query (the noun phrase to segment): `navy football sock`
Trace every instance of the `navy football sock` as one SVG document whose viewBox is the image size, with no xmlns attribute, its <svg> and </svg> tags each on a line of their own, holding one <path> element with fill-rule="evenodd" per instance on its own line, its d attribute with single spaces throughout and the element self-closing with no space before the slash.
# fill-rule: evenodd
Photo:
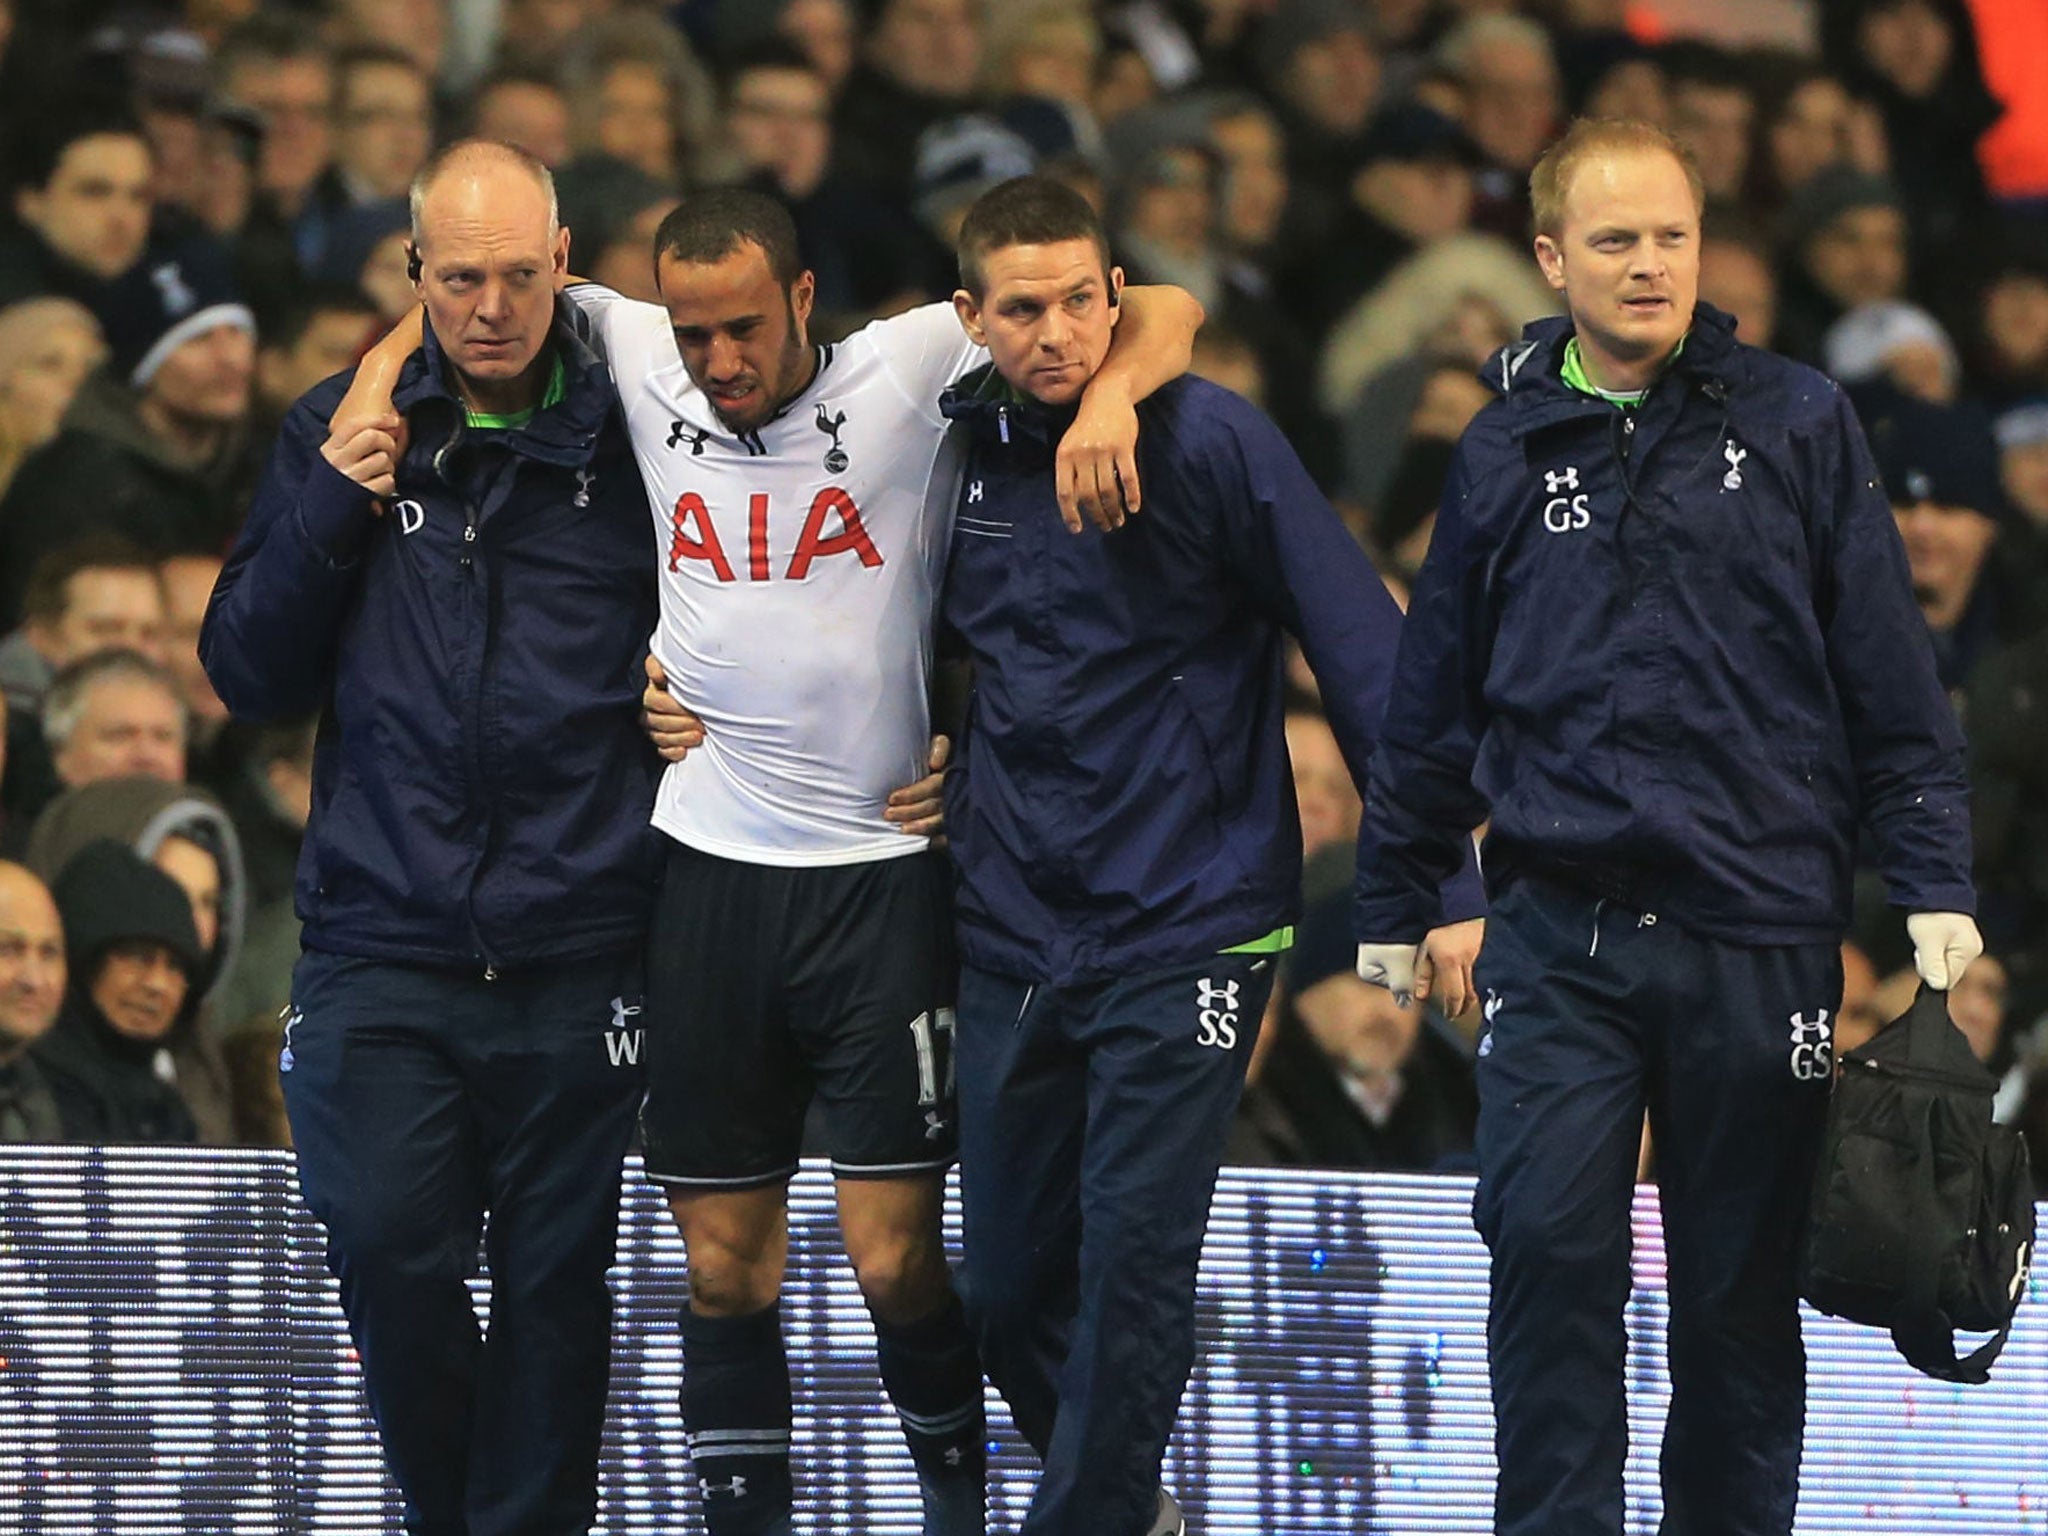
<svg viewBox="0 0 2048 1536">
<path fill-rule="evenodd" d="M 959 1299 L 950 1292 L 940 1310 L 906 1326 L 876 1322 L 880 1374 L 901 1421 L 918 1474 L 925 1514 L 924 1536 L 982 1536 L 985 1526 L 985 1467 L 986 1451 L 982 1375 Z"/>
<path fill-rule="evenodd" d="M 690 1453 L 710 1536 L 788 1536 L 792 1495 L 790 1460 L 791 1396 L 778 1304 L 748 1315 L 706 1318 L 685 1308 L 681 1318 L 684 1362 L 681 1402 Z"/>
</svg>

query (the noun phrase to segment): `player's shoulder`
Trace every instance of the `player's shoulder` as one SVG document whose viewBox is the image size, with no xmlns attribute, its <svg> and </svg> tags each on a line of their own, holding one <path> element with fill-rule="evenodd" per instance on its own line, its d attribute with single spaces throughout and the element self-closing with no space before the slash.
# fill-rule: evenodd
<svg viewBox="0 0 2048 1536">
<path fill-rule="evenodd" d="M 608 316 L 624 317 L 634 321 L 667 324 L 667 312 L 660 304 L 632 297 L 601 283 L 585 280 L 567 284 L 560 291 L 561 299 L 577 309 L 592 313 L 602 312 Z"/>
<path fill-rule="evenodd" d="M 965 339 L 948 306 L 930 305 L 903 314 L 874 320 L 837 341 L 821 344 L 820 374 L 810 393 L 818 398 L 853 397 L 868 405 L 908 411 L 921 417 L 936 415 L 938 395 L 943 385 L 957 370 Z"/>
<path fill-rule="evenodd" d="M 846 343 L 868 349 L 884 350 L 901 344 L 924 345 L 935 339 L 948 342 L 959 341 L 963 335 L 958 315 L 949 301 L 932 301 L 870 320 L 847 336 Z"/>
</svg>

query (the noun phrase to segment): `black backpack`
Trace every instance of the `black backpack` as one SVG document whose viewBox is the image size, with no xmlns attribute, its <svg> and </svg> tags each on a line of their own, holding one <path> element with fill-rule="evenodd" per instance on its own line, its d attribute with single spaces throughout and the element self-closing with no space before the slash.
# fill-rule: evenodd
<svg viewBox="0 0 2048 1536">
<path fill-rule="evenodd" d="M 2025 1143 L 2017 1131 L 1991 1122 L 1995 1082 L 1948 1016 L 1945 994 L 1922 985 L 1911 1009 L 1841 1060 L 1814 1189 L 1802 1287 L 1806 1299 L 1823 1312 L 1887 1329 L 1905 1360 L 1931 1377 L 1982 1383 L 2004 1345 L 2026 1284 L 2036 1228 L 2032 1184 Z M 1971 1354 L 1958 1360 L 1951 1336 L 1954 1329 L 1995 1334 Z"/>
</svg>

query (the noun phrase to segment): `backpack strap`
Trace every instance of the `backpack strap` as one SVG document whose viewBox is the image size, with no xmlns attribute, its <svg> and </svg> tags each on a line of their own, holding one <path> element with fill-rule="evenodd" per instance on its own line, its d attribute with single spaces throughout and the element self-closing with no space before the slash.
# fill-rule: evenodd
<svg viewBox="0 0 2048 1536">
<path fill-rule="evenodd" d="M 1967 1356 L 1958 1358 L 1954 1348 L 1953 1331 L 1945 1315 L 1936 1310 L 1932 1322 L 1892 1328 L 1891 1337 L 1899 1353 L 1918 1370 L 1936 1379 L 1976 1385 L 1987 1382 L 1991 1367 L 2005 1347 L 2012 1328 L 2012 1318 Z"/>
</svg>

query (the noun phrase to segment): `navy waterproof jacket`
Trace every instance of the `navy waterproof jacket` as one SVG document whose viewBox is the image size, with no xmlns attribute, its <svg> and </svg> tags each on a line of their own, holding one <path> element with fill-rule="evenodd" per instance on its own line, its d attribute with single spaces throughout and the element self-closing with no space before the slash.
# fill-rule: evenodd
<svg viewBox="0 0 2048 1536">
<path fill-rule="evenodd" d="M 1902 544 L 1859 426 L 1843 393 L 1818 371 L 1736 342 L 1730 318 L 1702 304 L 1684 349 L 1632 412 L 1570 388 L 1559 375 L 1570 322 L 1542 320 L 1491 360 L 1481 376 L 1499 393 L 1461 438 L 1403 635 L 1397 677 L 1369 786 L 1358 883 L 1361 932 L 1377 941 L 1417 939 L 1436 919 L 1434 885 L 1465 831 L 1492 817 L 1484 854 L 1489 879 L 1524 871 L 1580 884 L 1733 943 L 1834 942 L 1846 926 L 1858 819 L 1870 826 L 1893 904 L 1909 910 L 1974 911 L 1963 748 L 1909 584 Z"/>
<path fill-rule="evenodd" d="M 1180 378 L 1139 404 L 1138 464 L 1144 510 L 1114 533 L 1066 531 L 1055 503 L 1054 451 L 1073 415 L 1013 398 L 990 369 L 949 390 L 941 405 L 968 443 L 946 586 L 943 617 L 973 656 L 976 683 L 961 754 L 946 783 L 948 837 L 958 873 L 957 921 L 962 955 L 970 964 L 1019 978 L 1061 983 L 1167 968 L 1258 940 L 1298 916 L 1302 842 L 1283 728 L 1282 630 L 1299 638 L 1341 749 L 1361 783 L 1386 695 L 1401 615 L 1377 575 L 1275 426 L 1241 398 L 1197 378 Z M 1476 878 L 1463 891 L 1476 909 Z"/>
<path fill-rule="evenodd" d="M 320 712 L 311 811 L 294 892 L 308 948 L 425 964 L 500 968 L 605 953 L 638 943 L 648 924 L 656 844 L 648 822 L 660 763 L 637 726 L 641 660 L 657 613 L 652 525 L 611 384 L 601 362 L 557 322 L 552 341 L 565 361 L 565 396 L 519 429 L 471 429 L 443 380 L 443 360 L 432 334 L 403 369 L 394 398 L 411 431 L 388 512 L 376 517 L 369 494 L 325 462 L 319 451 L 350 376 L 323 382 L 289 412 L 251 517 L 221 575 L 202 629 L 201 656 L 218 693 L 237 717 L 259 720 Z"/>
</svg>

